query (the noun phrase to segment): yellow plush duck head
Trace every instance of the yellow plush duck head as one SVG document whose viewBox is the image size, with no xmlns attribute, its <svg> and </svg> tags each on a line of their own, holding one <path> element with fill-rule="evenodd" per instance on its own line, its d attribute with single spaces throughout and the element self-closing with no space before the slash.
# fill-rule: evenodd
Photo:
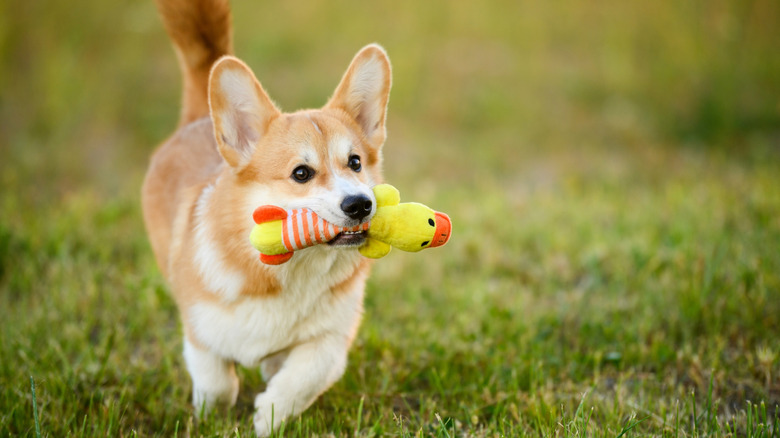
<svg viewBox="0 0 780 438">
<path fill-rule="evenodd" d="M 416 203 L 400 203 L 400 194 L 396 188 L 387 184 L 381 184 L 373 188 L 377 203 L 376 213 L 371 220 L 367 234 L 367 242 L 359 248 L 360 253 L 367 257 L 374 258 L 380 258 L 387 254 L 392 247 L 411 252 L 416 252 L 426 248 L 442 246 L 449 240 L 451 233 L 451 220 L 446 214 L 437 212 L 422 204 Z"/>
<path fill-rule="evenodd" d="M 376 212 L 369 222 L 350 228 L 342 228 L 326 222 L 314 212 L 306 208 L 288 211 L 276 206 L 267 205 L 256 208 L 253 217 L 256 224 L 249 238 L 253 246 L 260 251 L 260 260 L 267 264 L 276 265 L 284 263 L 292 257 L 294 251 L 318 244 L 328 242 L 341 232 L 366 232 L 366 243 L 359 248 L 359 252 L 366 257 L 375 258 L 383 257 L 394 247 L 410 252 L 416 252 L 426 248 L 442 246 L 448 241 L 451 234 L 451 221 L 447 215 L 433 210 L 419 203 L 400 203 L 400 194 L 392 185 L 382 184 L 373 188 L 377 204 Z M 299 224 L 304 224 L 303 229 L 298 229 Z"/>
</svg>

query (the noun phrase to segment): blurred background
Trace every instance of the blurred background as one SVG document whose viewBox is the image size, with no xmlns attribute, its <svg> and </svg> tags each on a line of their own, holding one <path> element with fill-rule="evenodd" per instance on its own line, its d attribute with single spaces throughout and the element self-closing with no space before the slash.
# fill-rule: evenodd
<svg viewBox="0 0 780 438">
<path fill-rule="evenodd" d="M 388 177 L 411 174 L 414 180 L 503 178 L 506 173 L 524 174 L 527 158 L 536 158 L 562 148 L 580 155 L 596 148 L 623 155 L 626 149 L 665 147 L 743 151 L 755 145 L 777 144 L 780 121 L 780 57 L 777 49 L 779 4 L 768 0 L 749 1 L 694 1 L 633 4 L 617 1 L 594 5 L 573 1 L 499 1 L 476 4 L 441 2 L 317 2 L 270 4 L 238 1 L 233 4 L 236 54 L 247 61 L 274 98 L 286 111 L 323 105 L 353 54 L 367 42 L 380 42 L 389 51 L 394 69 L 394 84 L 389 115 Z M 76 7 L 51 1 L 3 2 L 0 42 L 2 94 L 0 118 L 4 187 L 21 188 L 16 179 L 39 174 L 33 197 L 91 186 L 110 196 L 142 172 L 150 151 L 170 133 L 178 115 L 179 71 L 152 1 L 128 1 L 119 5 L 93 1 Z"/>
<path fill-rule="evenodd" d="M 259 2 L 233 1 L 236 55 L 245 60 L 274 100 L 286 111 L 324 105 L 357 49 L 374 41 L 385 46 L 394 67 L 385 152 L 385 176 L 408 199 L 426 203 L 453 216 L 454 236 L 448 247 L 418 256 L 395 254 L 379 263 L 369 286 L 366 322 L 351 366 L 389 370 L 401 383 L 374 382 L 379 393 L 426 391 L 435 381 L 423 370 L 444 358 L 454 365 L 435 374 L 457 380 L 483 369 L 466 397 L 523 410 L 534 403 L 510 392 L 538 390 L 553 409 L 588 387 L 612 391 L 602 376 L 629 374 L 663 382 L 650 402 L 640 394 L 635 405 L 656 413 L 681 394 L 704 394 L 711 378 L 722 401 L 718 413 L 736 412 L 748 399 L 780 404 L 780 322 L 780 2 L 770 0 L 602 1 L 491 1 Z M 140 186 L 150 154 L 174 130 L 179 112 L 180 72 L 152 0 L 58 2 L 33 0 L 0 2 L 0 282 L 6 383 L 33 372 L 48 375 L 47 363 L 70 363 L 74 376 L 61 382 L 62 394 L 102 385 L 107 394 L 126 383 L 109 375 L 154 368 L 178 350 L 178 321 L 146 241 L 139 208 Z M 374 384 L 366 375 L 341 384 L 365 389 Z M 184 375 L 178 400 L 185 411 L 187 382 Z M 539 390 L 548 379 L 566 390 Z M 9 405 L 29 396 L 6 392 Z M 58 393 L 50 387 L 51 405 L 58 406 Z M 134 424 L 158 421 L 151 414 Z"/>
</svg>

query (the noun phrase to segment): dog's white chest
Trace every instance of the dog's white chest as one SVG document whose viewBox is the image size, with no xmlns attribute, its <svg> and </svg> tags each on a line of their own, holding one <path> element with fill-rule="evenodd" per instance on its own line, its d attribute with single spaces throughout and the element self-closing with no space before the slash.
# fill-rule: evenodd
<svg viewBox="0 0 780 438">
<path fill-rule="evenodd" d="M 310 263 L 306 259 L 287 267 L 292 270 L 286 278 L 292 279 L 285 284 L 281 293 L 274 297 L 245 298 L 229 305 L 213 302 L 201 302 L 193 305 L 188 313 L 189 322 L 198 339 L 214 352 L 226 358 L 231 358 L 244 365 L 254 365 L 264 357 L 299 343 L 316 338 L 319 334 L 327 332 L 340 332 L 351 338 L 357 328 L 362 314 L 363 282 L 358 281 L 354 288 L 335 294 L 330 291 L 332 285 L 342 280 L 346 273 L 352 270 L 351 263 L 342 263 L 345 268 L 324 270 L 319 262 Z"/>
</svg>

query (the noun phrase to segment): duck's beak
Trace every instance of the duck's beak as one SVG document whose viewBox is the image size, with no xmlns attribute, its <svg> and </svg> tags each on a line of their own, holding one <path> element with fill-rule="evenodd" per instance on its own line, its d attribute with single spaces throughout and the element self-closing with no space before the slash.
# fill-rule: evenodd
<svg viewBox="0 0 780 438">
<path fill-rule="evenodd" d="M 448 215 L 439 212 L 435 212 L 435 216 L 436 226 L 435 233 L 431 242 L 429 248 L 442 246 L 447 243 L 451 235 L 451 221 Z"/>
</svg>

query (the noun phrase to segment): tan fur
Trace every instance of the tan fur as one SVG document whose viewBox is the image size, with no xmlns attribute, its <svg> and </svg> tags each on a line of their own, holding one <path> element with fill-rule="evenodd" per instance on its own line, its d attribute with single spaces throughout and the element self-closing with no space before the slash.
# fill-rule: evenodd
<svg viewBox="0 0 780 438">
<path fill-rule="evenodd" d="M 386 108 L 391 84 L 389 61 L 380 46 L 368 46 L 356 55 L 328 103 L 322 109 L 282 113 L 274 104 L 247 65 L 231 54 L 230 13 L 226 0 L 156 0 L 177 52 L 185 80 L 180 127 L 153 155 L 142 191 L 144 220 L 159 268 L 169 283 L 182 317 L 185 335 L 185 354 L 190 372 L 214 372 L 223 387 L 236 379 L 231 360 L 250 362 L 269 360 L 268 369 L 280 374 L 289 352 L 290 370 L 305 367 L 312 359 L 302 359 L 319 351 L 298 348 L 323 338 L 336 356 L 324 359 L 322 372 L 330 377 L 311 390 L 292 388 L 291 394 L 310 394 L 303 398 L 284 399 L 285 390 L 270 383 L 267 391 L 257 397 L 255 423 L 259 434 L 265 434 L 270 426 L 266 404 L 274 403 L 281 418 L 303 409 L 342 372 L 347 350 L 353 339 L 362 305 L 362 291 L 371 263 L 351 250 L 330 249 L 325 246 L 301 251 L 285 268 L 262 265 L 248 239 L 253 223 L 250 215 L 258 202 L 301 203 L 318 193 L 338 193 L 346 185 L 365 188 L 381 182 L 381 149 L 385 139 Z M 222 347 L 202 323 L 204 310 L 224 325 L 212 330 L 225 330 L 230 320 L 219 315 L 241 314 L 242 308 L 262 309 L 266 299 L 270 309 L 290 309 L 289 321 L 275 310 L 266 317 L 285 323 L 299 319 L 289 336 L 274 332 L 273 345 L 254 356 L 240 349 L 221 359 L 209 352 Z M 207 405 L 216 397 L 234 401 L 237 389 L 213 391 L 194 374 L 195 402 L 199 401 L 198 385 L 204 385 L 203 396 Z M 290 175 L 297 165 L 317 162 L 316 177 L 304 184 L 293 181 Z M 297 297 L 285 302 L 285 296 L 296 297 L 303 293 L 323 293 L 319 305 L 306 309 L 295 309 Z M 315 313 L 330 306 L 350 317 L 344 328 L 336 328 L 342 313 L 332 317 Z M 347 168 L 348 153 L 360 156 L 363 168 L 359 173 Z M 296 379 L 285 376 L 277 379 L 290 385 Z M 224 338 L 238 346 L 244 339 Z M 314 275 L 309 282 L 300 275 Z M 218 336 L 234 336 L 228 330 Z M 331 209 L 339 210 L 338 200 Z M 320 321 L 308 328 L 309 321 Z"/>
<path fill-rule="evenodd" d="M 209 113 L 207 92 L 209 73 L 212 65 L 220 57 L 233 52 L 232 44 L 231 15 L 228 0 L 156 0 L 157 6 L 169 35 L 174 42 L 183 77 L 182 111 L 180 121 L 181 126 L 205 116 Z"/>
</svg>

